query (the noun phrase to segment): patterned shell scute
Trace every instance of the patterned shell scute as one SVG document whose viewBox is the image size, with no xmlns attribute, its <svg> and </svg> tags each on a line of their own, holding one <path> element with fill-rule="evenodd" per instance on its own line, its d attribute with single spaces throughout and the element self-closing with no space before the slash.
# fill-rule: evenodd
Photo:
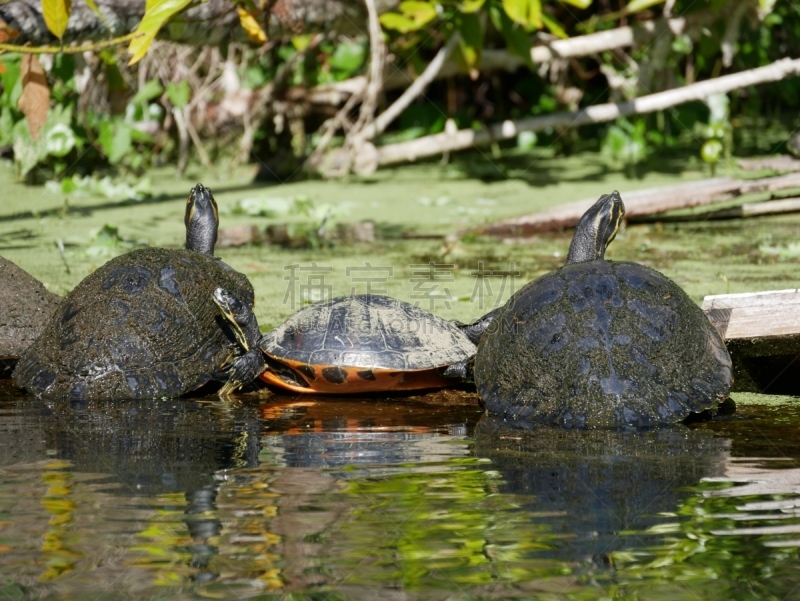
<svg viewBox="0 0 800 601">
<path fill-rule="evenodd" d="M 36 396 L 81 399 L 135 399 L 180 396 L 206 383 L 221 366 L 235 346 L 221 326 L 221 319 L 212 298 L 214 287 L 223 286 L 252 307 L 254 292 L 246 277 L 214 258 L 194 251 L 151 248 L 134 251 L 111 260 L 83 280 L 64 300 L 34 344 L 24 353 L 14 373 L 15 382 Z"/>
<path fill-rule="evenodd" d="M 569 427 L 622 426 L 645 426 L 678 421 L 725 398 L 732 382 L 731 359 L 721 339 L 700 308 L 673 282 L 653 269 L 634 263 L 597 261 L 568 265 L 533 282 L 516 293 L 480 344 L 475 363 L 475 379 L 479 394 L 489 411 L 520 420 L 550 422 Z"/>
<path fill-rule="evenodd" d="M 450 365 L 474 356 L 476 348 L 459 329 L 444 319 L 403 301 L 380 295 L 355 295 L 313 304 L 299 311 L 262 339 L 262 348 L 267 354 L 279 359 L 293 360 L 312 365 L 330 365 L 381 369 L 414 370 L 428 369 Z"/>
</svg>

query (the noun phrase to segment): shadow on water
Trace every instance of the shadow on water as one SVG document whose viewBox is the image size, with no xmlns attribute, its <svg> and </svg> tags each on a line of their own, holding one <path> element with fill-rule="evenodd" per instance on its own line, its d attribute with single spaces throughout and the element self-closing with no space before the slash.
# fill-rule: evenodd
<svg viewBox="0 0 800 601">
<path fill-rule="evenodd" d="M 789 435 L 800 423 L 799 411 L 756 410 L 729 421 L 645 432 L 567 431 L 549 428 L 516 429 L 497 419 L 483 417 L 473 393 L 449 391 L 392 399 L 253 397 L 226 404 L 214 399 L 112 403 L 51 403 L 24 398 L 0 381 L 0 598 L 105 599 L 137 598 L 448 599 L 503 597 L 540 599 L 655 598 L 741 599 L 786 598 L 797 584 L 800 485 L 793 446 L 773 446 L 771 460 L 753 458 L 748 440 Z"/>
</svg>

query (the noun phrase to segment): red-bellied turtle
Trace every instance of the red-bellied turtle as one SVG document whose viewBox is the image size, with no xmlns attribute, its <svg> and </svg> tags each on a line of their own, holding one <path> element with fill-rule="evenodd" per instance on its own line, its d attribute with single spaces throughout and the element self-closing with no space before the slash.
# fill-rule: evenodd
<svg viewBox="0 0 800 601">
<path fill-rule="evenodd" d="M 553 422 L 568 427 L 623 426 L 645 426 L 682 420 L 693 412 L 702 411 L 727 397 L 732 381 L 731 359 L 722 340 L 701 310 L 673 281 L 652 269 L 636 263 L 603 261 L 606 247 L 615 236 L 625 210 L 618 192 L 602 196 L 583 216 L 577 225 L 565 266 L 526 285 L 511 298 L 482 339 L 475 359 L 474 378 L 480 396 L 488 411 L 518 420 Z"/>
<path fill-rule="evenodd" d="M 136 250 L 113 259 L 88 276 L 67 295 L 39 337 L 22 355 L 13 375 L 16 384 L 38 397 L 85 399 L 136 399 L 178 396 L 198 388 L 213 378 L 238 347 L 228 325 L 220 316 L 212 292 L 219 286 L 229 287 L 250 307 L 254 301 L 254 290 L 246 277 L 213 257 L 218 225 L 217 207 L 210 190 L 199 184 L 190 192 L 186 209 L 186 249 L 151 248 Z"/>
<path fill-rule="evenodd" d="M 261 337 L 253 311 L 234 294 L 219 287 L 213 295 L 221 313 L 229 322 L 245 352 L 231 363 L 231 382 L 248 382 L 258 377 L 276 387 L 301 393 L 347 394 L 378 391 L 423 389 L 449 386 L 469 378 L 469 363 L 477 349 L 464 330 L 470 326 L 460 327 L 406 302 L 380 295 L 353 295 L 313 304 L 297 312 L 280 326 Z"/>
</svg>

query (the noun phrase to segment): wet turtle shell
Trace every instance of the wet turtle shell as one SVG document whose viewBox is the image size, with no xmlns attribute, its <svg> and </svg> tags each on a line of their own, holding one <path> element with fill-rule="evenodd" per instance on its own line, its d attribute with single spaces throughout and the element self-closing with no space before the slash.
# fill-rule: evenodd
<svg viewBox="0 0 800 601">
<path fill-rule="evenodd" d="M 39 336 L 48 320 L 60 302 L 60 297 L 46 290 L 43 284 L 12 262 L 0 257 L 0 377 L 5 377 L 5 369 L 13 365 L 25 349 Z"/>
<path fill-rule="evenodd" d="M 236 348 L 212 299 L 213 290 L 220 285 L 228 287 L 251 307 L 254 300 L 253 288 L 246 277 L 209 255 L 191 250 L 148 248 L 134 251 L 111 260 L 83 280 L 63 301 L 40 336 L 23 354 L 14 373 L 15 383 L 37 396 L 52 398 L 95 399 L 137 399 L 176 396 L 192 391 L 210 380 Z"/>
<path fill-rule="evenodd" d="M 452 385 L 454 380 L 443 374 L 446 368 L 474 357 L 477 348 L 460 328 L 444 319 L 403 301 L 380 295 L 353 295 L 311 305 L 297 312 L 279 327 L 266 334 L 259 344 L 266 356 L 269 369 L 260 376 L 270 384 L 300 392 L 356 393 L 372 391 L 417 389 Z"/>
<path fill-rule="evenodd" d="M 475 362 L 475 382 L 481 398 L 489 411 L 519 420 L 542 421 L 577 427 L 647 425 L 679 421 L 692 412 L 702 411 L 728 395 L 732 379 L 731 359 L 721 339 L 701 310 L 675 283 L 657 271 L 636 263 L 598 260 L 569 264 L 528 284 L 513 296 L 480 343 Z"/>
</svg>

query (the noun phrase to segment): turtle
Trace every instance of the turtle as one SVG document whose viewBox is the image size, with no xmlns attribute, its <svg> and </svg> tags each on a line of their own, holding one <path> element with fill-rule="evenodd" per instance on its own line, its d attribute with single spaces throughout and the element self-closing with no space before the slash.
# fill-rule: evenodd
<svg viewBox="0 0 800 601">
<path fill-rule="evenodd" d="M 0 377 L 6 377 L 17 361 L 22 352 L 31 344 L 44 328 L 45 324 L 61 301 L 61 297 L 47 290 L 43 284 L 27 272 L 7 259 L 0 257 L 0 321 Z"/>
<path fill-rule="evenodd" d="M 246 277 L 213 256 L 218 224 L 217 206 L 211 191 L 199 183 L 190 192 L 186 207 L 186 249 L 143 248 L 112 259 L 84 279 L 64 299 L 35 342 L 23 353 L 13 374 L 15 383 L 37 397 L 79 399 L 140 399 L 181 396 L 198 388 L 213 379 L 226 377 L 221 368 L 238 350 L 236 340 L 212 299 L 213 290 L 220 285 L 228 287 L 250 306 L 254 304 L 254 290 Z"/>
<path fill-rule="evenodd" d="M 567 427 L 646 427 L 677 421 L 727 398 L 732 381 L 732 361 L 722 340 L 702 311 L 675 282 L 653 269 L 637 263 L 604 261 L 605 249 L 614 238 L 624 215 L 624 206 L 618 191 L 603 196 L 579 219 L 564 266 L 525 285 L 512 296 L 481 339 L 474 363 L 474 379 L 479 396 L 488 411 L 510 419 L 552 423 Z"/>
<path fill-rule="evenodd" d="M 470 380 L 471 361 L 477 349 L 464 329 L 409 303 L 384 295 L 350 295 L 312 304 L 298 311 L 279 327 L 262 336 L 252 310 L 233 293 L 219 286 L 214 293 L 214 300 L 236 336 L 244 352 L 230 363 L 229 389 L 240 383 L 247 383 L 258 377 L 274 387 L 299 393 L 351 394 L 368 392 L 410 390 L 445 387 Z"/>
</svg>

